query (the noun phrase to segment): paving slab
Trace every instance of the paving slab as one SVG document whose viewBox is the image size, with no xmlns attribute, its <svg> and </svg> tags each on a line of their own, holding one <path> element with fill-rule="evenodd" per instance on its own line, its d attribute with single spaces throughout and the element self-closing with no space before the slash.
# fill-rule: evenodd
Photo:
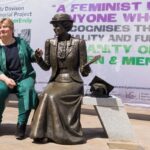
<svg viewBox="0 0 150 150">
<path fill-rule="evenodd" d="M 87 143 L 78 145 L 62 145 L 54 143 L 42 144 L 36 144 L 32 143 L 32 139 L 28 138 L 30 128 L 29 127 L 33 113 L 33 111 L 30 117 L 28 124 L 27 135 L 26 139 L 25 139 L 21 141 L 15 139 L 16 122 L 17 118 L 18 108 L 17 110 L 16 104 L 11 103 L 6 107 L 2 124 L 0 127 L 0 150 L 71 150 L 110 150 L 108 144 L 107 144 L 109 141 L 99 120 L 97 114 L 93 106 L 83 105 L 82 107 L 81 120 L 82 128 L 83 126 L 84 135 L 87 139 Z M 150 133 L 149 135 L 150 127 L 150 118 L 146 117 L 146 119 L 138 118 L 138 115 L 146 116 L 150 115 L 150 109 L 148 108 L 138 108 L 127 106 L 126 108 L 127 112 L 131 114 L 132 112 L 132 116 L 129 117 L 134 130 L 135 130 L 137 140 L 139 144 L 143 146 L 146 150 L 150 150 L 150 143 L 149 145 L 150 137 Z M 115 150 L 119 150 L 117 149 L 112 149 Z M 135 113 L 135 118 L 134 116 Z"/>
</svg>

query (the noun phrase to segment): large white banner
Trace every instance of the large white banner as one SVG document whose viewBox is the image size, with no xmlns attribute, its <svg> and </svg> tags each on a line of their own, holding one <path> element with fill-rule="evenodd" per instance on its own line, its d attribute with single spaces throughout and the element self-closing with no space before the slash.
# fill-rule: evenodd
<svg viewBox="0 0 150 150">
<path fill-rule="evenodd" d="M 150 105 L 150 80 L 149 76 L 150 70 L 150 23 L 150 0 L 132 0 L 128 1 L 124 0 L 92 0 L 94 1 L 88 0 L 85 1 L 79 0 L 11 0 L 0 0 L 0 18 L 9 17 L 13 19 L 15 24 L 15 34 L 24 37 L 30 44 L 33 49 L 40 48 L 44 49 L 45 39 L 54 37 L 53 27 L 49 23 L 54 14 L 59 13 L 69 13 L 75 21 L 71 34 L 77 37 L 85 39 L 87 44 L 88 57 L 89 61 L 93 56 L 100 54 L 102 58 L 94 64 L 91 65 L 92 69 L 92 72 L 88 78 L 84 78 L 85 84 L 85 93 L 88 92 L 88 84 L 92 79 L 96 75 L 103 79 L 115 87 L 111 93 L 120 97 L 125 102 Z M 37 73 L 37 90 L 41 91 L 49 79 L 50 75 L 50 71 L 46 72 L 42 70 L 35 64 L 34 66 Z"/>
</svg>

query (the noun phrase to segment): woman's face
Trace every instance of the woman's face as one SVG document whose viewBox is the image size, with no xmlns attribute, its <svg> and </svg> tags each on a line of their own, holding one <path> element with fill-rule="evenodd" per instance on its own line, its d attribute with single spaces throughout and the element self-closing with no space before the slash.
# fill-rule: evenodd
<svg viewBox="0 0 150 150">
<path fill-rule="evenodd" d="M 3 21 L 5 22 L 0 23 L 0 37 L 1 39 L 5 38 L 9 38 L 12 37 L 13 33 L 13 29 L 12 28 L 7 22 L 8 21 Z"/>
<path fill-rule="evenodd" d="M 57 22 L 53 24 L 53 27 L 55 28 L 53 28 L 56 35 L 56 36 L 60 36 L 65 34 L 66 32 L 65 28 L 62 26 L 61 22 Z"/>
</svg>

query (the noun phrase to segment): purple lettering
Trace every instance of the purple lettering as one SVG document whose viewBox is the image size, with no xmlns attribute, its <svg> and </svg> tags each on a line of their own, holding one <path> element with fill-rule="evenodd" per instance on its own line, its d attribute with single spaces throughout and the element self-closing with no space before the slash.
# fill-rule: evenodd
<svg viewBox="0 0 150 150">
<path fill-rule="evenodd" d="M 127 2 L 118 3 L 120 2 L 116 3 L 91 3 L 87 4 L 89 3 L 85 4 L 86 3 L 82 4 L 72 4 L 71 7 L 71 12 L 76 12 L 83 11 L 81 12 L 88 11 L 94 11 L 92 12 L 99 11 L 124 11 L 135 10 L 139 10 L 139 8 L 142 3 L 143 2 L 131 2 L 133 3 L 129 2 L 131 3 Z M 149 4 L 150 2 L 148 2 L 147 5 L 148 9 L 150 9 L 150 4 Z"/>
<path fill-rule="evenodd" d="M 147 2 L 147 9 L 150 10 L 150 2 Z"/>
<path fill-rule="evenodd" d="M 136 18 L 136 14 L 123 14 L 123 17 L 126 22 L 134 22 Z"/>
<path fill-rule="evenodd" d="M 135 22 L 133 21 L 141 22 L 142 20 L 146 22 L 148 22 L 150 20 L 150 16 L 149 13 L 142 14 L 138 13 L 139 14 L 123 14 L 124 20 L 127 22 Z"/>
<path fill-rule="evenodd" d="M 78 22 L 82 23 L 86 21 L 90 23 L 103 22 L 116 22 L 117 21 L 116 18 L 116 14 L 110 13 L 108 14 L 74 14 L 73 13 L 72 18 L 75 22 L 79 21 Z"/>
<path fill-rule="evenodd" d="M 88 4 L 81 4 L 80 7 L 80 11 L 88 11 Z"/>
<path fill-rule="evenodd" d="M 71 7 L 71 12 L 75 12 L 75 10 L 77 10 L 80 5 L 81 4 L 72 4 Z"/>
<path fill-rule="evenodd" d="M 140 2 L 133 2 L 132 5 L 134 6 L 134 10 L 138 10 L 139 9 L 139 5 L 143 3 Z"/>
</svg>

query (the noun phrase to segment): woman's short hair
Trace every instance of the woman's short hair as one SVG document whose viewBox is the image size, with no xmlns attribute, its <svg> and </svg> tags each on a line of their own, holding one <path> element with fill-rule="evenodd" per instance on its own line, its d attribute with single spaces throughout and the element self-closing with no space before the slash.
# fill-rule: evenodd
<svg viewBox="0 0 150 150">
<path fill-rule="evenodd" d="M 0 25 L 4 23 L 6 23 L 8 27 L 12 29 L 13 31 L 14 29 L 14 25 L 13 21 L 9 18 L 2 18 L 0 21 Z"/>
</svg>

